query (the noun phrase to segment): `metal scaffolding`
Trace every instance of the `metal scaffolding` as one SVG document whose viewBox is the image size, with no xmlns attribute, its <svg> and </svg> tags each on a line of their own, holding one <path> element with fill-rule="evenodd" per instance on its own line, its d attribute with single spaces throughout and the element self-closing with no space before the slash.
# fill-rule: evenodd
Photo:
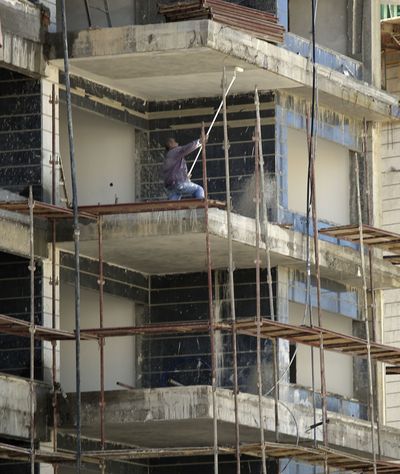
<svg viewBox="0 0 400 474">
<path fill-rule="evenodd" d="M 0 458 L 30 462 L 32 474 L 36 463 L 46 462 L 53 465 L 55 472 L 60 463 L 76 463 L 76 471 L 80 472 L 82 462 L 99 464 L 102 472 L 106 472 L 106 462 L 112 460 L 129 460 L 187 456 L 213 456 L 214 472 L 218 473 L 220 456 L 235 456 L 236 472 L 240 474 L 242 455 L 261 459 L 263 474 L 267 474 L 266 457 L 277 460 L 287 458 L 331 468 L 359 472 L 400 473 L 400 464 L 393 460 L 381 459 L 375 444 L 375 426 L 372 361 L 400 366 L 400 349 L 375 342 L 370 336 L 367 301 L 367 279 L 364 246 L 379 247 L 400 256 L 400 235 L 388 232 L 363 224 L 361 217 L 361 196 L 358 188 L 358 205 L 359 223 L 355 226 L 342 226 L 322 230 L 321 233 L 360 244 L 360 259 L 362 263 L 364 317 L 366 333 L 365 339 L 334 332 L 323 327 L 321 315 L 321 297 L 316 199 L 313 142 L 309 143 L 311 157 L 310 208 L 312 212 L 317 290 L 318 326 L 312 324 L 300 326 L 278 322 L 275 314 L 264 178 L 264 167 L 258 91 L 255 89 L 254 166 L 255 183 L 254 198 L 256 313 L 254 318 L 237 319 L 235 309 L 235 292 L 233 238 L 231 219 L 232 207 L 230 192 L 228 121 L 225 88 L 225 72 L 222 84 L 226 203 L 208 199 L 208 184 L 205 127 L 201 129 L 203 177 L 205 196 L 204 200 L 163 201 L 77 207 L 76 191 L 73 195 L 74 210 L 55 205 L 55 141 L 52 150 L 53 188 L 52 205 L 34 201 L 31 187 L 28 201 L 0 203 L 0 209 L 29 215 L 30 255 L 29 264 L 31 288 L 30 322 L 0 314 L 0 333 L 30 338 L 30 449 L 0 443 Z M 105 390 L 105 359 L 104 346 L 106 338 L 144 335 L 193 334 L 210 334 L 213 437 L 213 443 L 205 447 L 107 449 Z M 149 324 L 140 326 L 106 327 L 104 323 L 104 289 L 103 216 L 136 213 L 175 211 L 203 209 L 205 225 L 205 255 L 207 274 L 208 304 L 208 321 L 177 323 Z M 372 459 L 329 448 L 326 428 L 327 418 L 324 354 L 326 350 L 368 360 L 369 399 L 372 440 Z M 323 441 L 321 446 L 315 441 L 313 447 L 279 442 L 279 370 L 277 350 L 279 338 L 320 350 Z M 58 422 L 57 347 L 58 341 L 72 341 L 76 344 L 77 386 L 77 445 L 75 453 L 60 450 L 57 443 Z M 81 416 L 79 353 L 80 344 L 86 341 L 97 341 L 99 345 L 100 387 L 99 421 L 100 427 L 100 450 L 84 451 L 81 447 Z M 56 299 L 57 274 L 56 269 L 56 223 L 61 220 L 73 220 L 75 248 L 76 308 L 76 331 L 57 330 Z M 240 443 L 238 360 L 237 335 L 256 337 L 258 405 L 260 442 L 254 444 Z M 79 222 L 85 218 L 97 224 L 99 312 L 99 325 L 95 328 L 81 328 L 79 306 Z M 53 435 L 52 452 L 35 449 L 35 384 L 34 361 L 35 340 L 50 341 L 52 345 L 53 417 Z M 51 242 L 52 328 L 35 323 L 34 287 L 35 267 L 34 228 L 35 219 L 47 219 L 51 225 Z M 214 308 L 212 251 L 209 224 L 209 208 L 226 209 L 230 317 L 223 321 L 216 321 Z M 217 394 L 217 360 L 216 333 L 231 335 L 232 351 L 235 446 L 226 446 L 219 442 Z M 263 411 L 263 371 L 261 343 L 263 339 L 271 340 L 273 350 L 275 434 L 276 442 L 265 441 L 265 421 Z M 261 244 L 265 245 L 269 310 L 269 314 L 263 316 L 261 308 Z M 72 146 L 71 162 L 74 166 L 72 133 L 70 133 Z M 56 102 L 55 92 L 53 87 L 52 104 Z M 358 163 L 356 163 L 357 181 L 359 186 Z M 372 257 L 369 262 L 372 276 Z"/>
</svg>

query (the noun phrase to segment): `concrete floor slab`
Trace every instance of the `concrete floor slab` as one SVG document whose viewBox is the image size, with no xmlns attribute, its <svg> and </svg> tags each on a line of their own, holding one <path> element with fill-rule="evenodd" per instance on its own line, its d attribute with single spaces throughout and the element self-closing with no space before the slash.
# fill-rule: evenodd
<svg viewBox="0 0 400 474">
<path fill-rule="evenodd" d="M 188 210 L 186 211 L 169 211 L 105 217 L 103 234 L 104 244 L 104 258 L 107 262 L 133 269 L 146 274 L 186 273 L 206 270 L 206 260 L 204 210 Z M 340 246 L 325 240 L 320 240 L 320 261 L 322 277 L 332 279 L 356 287 L 362 287 L 359 252 L 348 246 Z M 270 245 L 272 264 L 305 270 L 306 239 L 304 234 L 273 224 L 269 224 Z M 255 259 L 255 220 L 236 214 L 232 214 L 234 263 L 236 268 L 253 268 Z M 228 267 L 227 223 L 225 210 L 209 209 L 209 226 L 211 238 L 212 265 L 216 270 Z M 385 261 L 377 255 L 374 259 L 374 288 L 385 288 L 400 287 L 400 269 Z M 88 223 L 81 226 L 81 254 L 90 258 L 97 258 L 98 253 L 97 232 L 96 224 Z M 58 231 L 60 241 L 58 245 L 62 250 L 73 251 L 71 229 Z"/>
<path fill-rule="evenodd" d="M 255 38 L 248 34 L 208 20 L 197 20 L 171 23 L 85 30 L 70 35 L 70 60 L 72 73 L 146 100 L 165 100 L 219 96 L 222 68 L 226 66 L 232 69 L 236 64 L 246 69 L 238 78 L 232 90 L 233 94 L 251 92 L 257 84 L 259 90 L 284 89 L 301 89 L 303 95 L 312 87 L 312 69 L 307 59 L 276 45 Z M 333 104 L 336 111 L 374 120 L 385 120 L 399 117 L 398 101 L 388 94 L 327 67 L 317 65 L 320 104 L 329 107 Z M 53 34 L 50 38 L 51 47 L 50 62 L 63 69 L 61 34 Z"/>
<path fill-rule="evenodd" d="M 105 421 L 107 441 L 142 447 L 176 447 L 211 446 L 213 437 L 212 404 L 212 389 L 208 386 L 179 387 L 106 392 L 106 408 Z M 370 423 L 330 412 L 328 430 L 329 444 L 333 447 L 368 456 L 371 449 Z M 309 408 L 288 403 L 279 407 L 281 441 L 295 442 L 298 435 L 301 444 L 312 442 L 313 433 L 308 430 L 313 421 L 313 413 Z M 249 394 L 239 393 L 239 411 L 240 437 L 242 443 L 259 442 L 258 396 Z M 218 436 L 220 445 L 234 445 L 235 435 L 233 394 L 230 390 L 217 389 Z M 82 424 L 83 436 L 99 439 L 99 392 L 82 393 Z M 398 457 L 398 447 L 400 440 L 400 430 L 384 427 L 381 432 L 383 455 L 394 458 Z M 75 396 L 69 394 L 67 400 L 61 404 L 61 429 L 67 432 L 73 433 L 75 414 Z M 274 403 L 272 398 L 263 398 L 265 432 L 266 440 L 274 441 Z M 322 441 L 322 431 L 317 428 L 317 440 Z M 316 418 L 321 420 L 321 412 L 317 409 Z"/>
</svg>

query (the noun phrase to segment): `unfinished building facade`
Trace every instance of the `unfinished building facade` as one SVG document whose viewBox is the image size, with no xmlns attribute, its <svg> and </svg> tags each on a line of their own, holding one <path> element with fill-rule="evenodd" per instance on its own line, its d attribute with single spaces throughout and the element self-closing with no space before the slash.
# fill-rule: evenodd
<svg viewBox="0 0 400 474">
<path fill-rule="evenodd" d="M 362 472 L 398 472 L 400 433 L 398 320 L 399 291 L 398 178 L 398 19 L 380 20 L 380 4 L 373 0 L 281 0 L 234 2 L 203 0 L 159 4 L 154 0 L 55 1 L 0 0 L 0 221 L 0 329 L 1 365 L 0 472 L 89 472 L 161 474 L 199 472 L 306 472 L 334 469 Z M 167 201 L 161 174 L 166 139 L 173 135 L 181 145 L 204 136 L 214 116 L 215 122 L 191 177 L 206 188 L 206 200 Z"/>
</svg>

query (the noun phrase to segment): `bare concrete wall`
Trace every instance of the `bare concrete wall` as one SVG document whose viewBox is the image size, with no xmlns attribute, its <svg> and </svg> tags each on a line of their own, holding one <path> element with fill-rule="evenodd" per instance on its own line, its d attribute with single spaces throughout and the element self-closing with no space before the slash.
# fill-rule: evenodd
<svg viewBox="0 0 400 474">
<path fill-rule="evenodd" d="M 135 337 L 124 337 L 120 338 L 110 338 L 106 340 L 105 351 L 105 390 L 112 390 L 119 389 L 115 382 L 120 381 L 131 385 L 135 384 Z M 104 326 L 108 327 L 115 326 L 133 326 L 135 321 L 135 303 L 128 299 L 105 294 L 104 301 Z M 81 382 L 83 391 L 94 391 L 99 390 L 99 347 L 97 342 L 86 341 L 81 344 Z M 61 384 L 66 392 L 75 391 L 75 348 L 73 343 L 64 341 L 61 345 L 60 362 Z M 99 326 L 99 304 L 97 291 L 81 288 L 81 300 L 82 328 L 93 328 Z M 62 284 L 60 295 L 60 329 L 73 330 L 74 326 L 74 290 L 72 286 L 67 284 Z"/>
<path fill-rule="evenodd" d="M 324 219 L 341 224 L 348 224 L 350 217 L 349 201 L 350 195 L 350 183 L 349 152 L 347 148 L 323 139 L 318 139 L 316 165 L 318 215 L 320 219 Z M 288 198 L 289 210 L 305 214 L 307 182 L 308 161 L 307 140 L 305 131 L 296 130 L 288 128 Z"/>
<path fill-rule="evenodd" d="M 79 204 L 95 204 L 99 203 L 106 204 L 114 203 L 116 198 L 121 202 L 134 202 L 135 198 L 135 131 L 133 127 L 109 119 L 74 107 L 73 114 L 75 148 L 77 164 Z M 69 153 L 65 104 L 60 104 L 60 152 L 66 176 L 67 187 L 71 197 L 71 191 L 69 167 Z"/>
<path fill-rule="evenodd" d="M 325 365 L 327 388 L 328 392 L 339 394 L 346 397 L 353 397 L 353 372 L 352 357 L 333 352 L 325 351 Z M 299 344 L 298 348 L 296 365 L 297 371 L 297 383 L 311 388 L 311 347 Z M 352 319 L 336 314 L 322 311 L 323 327 L 342 333 L 352 335 Z M 293 303 L 289 303 L 289 323 L 299 325 L 303 323 L 304 311 L 304 305 Z M 320 386 L 320 376 L 319 353 L 319 349 L 314 349 L 315 375 L 316 389 L 319 390 Z"/>
<path fill-rule="evenodd" d="M 347 31 L 348 27 L 347 20 L 347 0 L 338 0 L 334 1 L 328 0 L 319 0 L 317 14 L 317 34 L 316 41 L 321 45 L 343 54 L 347 54 Z M 290 0 L 289 5 L 289 31 L 307 39 L 311 39 L 311 2 L 308 0 Z"/>
</svg>

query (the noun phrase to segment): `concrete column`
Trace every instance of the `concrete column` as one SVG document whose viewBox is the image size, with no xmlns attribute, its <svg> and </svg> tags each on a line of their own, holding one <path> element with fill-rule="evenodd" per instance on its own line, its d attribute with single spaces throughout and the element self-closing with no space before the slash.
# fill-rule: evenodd
<svg viewBox="0 0 400 474">
<path fill-rule="evenodd" d="M 285 210 L 288 208 L 288 162 L 287 133 L 286 114 L 283 107 L 279 103 L 279 93 L 276 94 L 275 117 L 275 197 L 275 201 L 272 205 L 272 221 L 282 222 Z"/>
<path fill-rule="evenodd" d="M 52 109 L 51 99 L 52 95 L 52 85 L 54 84 L 57 99 L 59 95 L 58 82 L 58 69 L 49 65 L 46 70 L 46 77 L 41 80 L 41 93 L 42 113 L 41 117 L 42 141 L 41 145 L 42 167 L 42 194 L 44 202 L 51 202 L 52 196 Z M 59 107 L 57 102 L 55 108 L 55 134 L 56 132 L 55 143 L 56 159 L 58 162 L 59 154 Z M 58 205 L 60 201 L 60 186 L 59 167 L 56 163 L 56 199 L 55 201 Z"/>
<path fill-rule="evenodd" d="M 364 80 L 378 88 L 381 88 L 381 72 L 380 31 L 380 3 L 375 0 L 364 0 L 362 4 L 363 19 L 362 28 L 362 58 L 364 65 Z"/>
<path fill-rule="evenodd" d="M 289 299 L 288 295 L 289 285 L 289 272 L 288 268 L 279 266 L 276 271 L 276 317 L 279 322 L 289 323 Z M 280 339 L 277 346 L 278 350 L 278 380 L 281 378 L 283 373 L 289 365 L 289 361 L 290 357 L 289 352 L 289 341 L 287 340 Z M 283 400 L 287 399 L 287 392 L 289 381 L 289 369 L 282 379 L 280 387 L 280 396 Z"/>
<path fill-rule="evenodd" d="M 52 327 L 52 263 L 50 258 L 43 260 L 42 269 L 43 267 L 42 286 L 43 310 L 43 326 L 48 327 Z M 51 385 L 52 385 L 52 344 L 47 341 L 43 341 L 43 380 Z M 56 254 L 56 328 L 60 327 L 60 292 L 59 277 L 60 263 L 59 259 L 60 253 L 57 249 Z M 56 377 L 59 382 L 60 378 L 59 375 L 60 367 L 60 343 L 57 344 L 57 355 L 56 364 L 57 370 Z M 49 255 L 51 255 L 51 244 L 49 244 Z"/>
</svg>

